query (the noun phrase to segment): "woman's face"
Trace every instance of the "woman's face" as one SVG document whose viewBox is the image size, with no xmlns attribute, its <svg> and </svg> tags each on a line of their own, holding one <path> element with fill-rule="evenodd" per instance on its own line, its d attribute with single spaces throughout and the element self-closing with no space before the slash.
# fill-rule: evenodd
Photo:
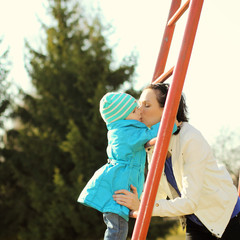
<svg viewBox="0 0 240 240">
<path fill-rule="evenodd" d="M 161 119 L 163 111 L 163 108 L 161 108 L 157 100 L 155 91 L 152 89 L 145 89 L 142 93 L 139 100 L 139 103 L 141 111 L 141 117 L 142 121 L 146 126 L 150 127 L 155 124 L 159 122 Z"/>
</svg>

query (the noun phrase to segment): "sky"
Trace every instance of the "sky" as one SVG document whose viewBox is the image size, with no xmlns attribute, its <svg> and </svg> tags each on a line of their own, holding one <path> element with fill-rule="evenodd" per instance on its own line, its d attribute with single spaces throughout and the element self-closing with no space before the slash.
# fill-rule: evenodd
<svg viewBox="0 0 240 240">
<path fill-rule="evenodd" d="M 239 74 L 240 62 L 240 17 L 239 13 L 240 5 L 240 0 L 205 0 L 203 7 L 183 90 L 185 95 L 189 111 L 190 123 L 200 130 L 211 144 L 219 134 L 221 129 L 228 129 L 240 133 L 239 109 L 240 97 L 239 91 L 240 87 L 240 78 Z M 87 13 L 93 15 L 100 8 L 103 23 L 111 23 L 113 31 L 108 38 L 110 46 L 114 47 L 114 57 L 116 62 L 120 62 L 123 57 L 129 55 L 133 51 L 138 53 L 138 65 L 136 69 L 135 88 L 139 90 L 151 82 L 168 14 L 171 1 L 163 0 L 83 0 Z M 44 35 L 40 27 L 39 18 L 45 23 L 46 17 L 46 0 L 0 0 L 0 37 L 3 37 L 3 47 L 1 43 L 0 49 L 6 46 L 10 48 L 9 57 L 13 64 L 10 77 L 27 92 L 31 90 L 30 80 L 24 67 L 24 38 L 33 46 L 39 46 Z M 177 24 L 167 65 L 166 70 L 175 65 L 181 43 L 188 12 L 188 10 Z"/>
</svg>

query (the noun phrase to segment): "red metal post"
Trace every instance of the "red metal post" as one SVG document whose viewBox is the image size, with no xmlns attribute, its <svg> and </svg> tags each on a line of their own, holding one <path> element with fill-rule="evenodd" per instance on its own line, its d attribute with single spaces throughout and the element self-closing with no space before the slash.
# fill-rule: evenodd
<svg viewBox="0 0 240 240">
<path fill-rule="evenodd" d="M 187 22 L 183 39 L 178 59 L 176 66 L 174 70 L 172 83 L 170 87 L 168 95 L 164 109 L 163 116 L 161 120 L 161 124 L 158 135 L 153 156 L 151 167 L 147 178 L 142 201 L 141 202 L 138 217 L 137 217 L 133 233 L 132 240 L 142 240 L 146 239 L 147 234 L 150 222 L 155 199 L 161 175 L 163 170 L 164 164 L 168 149 L 169 142 L 171 137 L 171 130 L 173 127 L 180 99 L 189 62 L 197 28 L 203 3 L 203 0 L 191 0 L 190 7 Z"/>
<path fill-rule="evenodd" d="M 188 8 L 189 6 L 190 0 L 187 0 L 182 7 L 178 9 L 178 10 L 170 20 L 169 19 L 168 26 L 169 26 L 176 23 L 178 20 L 184 13 Z"/>
<path fill-rule="evenodd" d="M 167 80 L 173 73 L 174 67 L 173 67 L 166 72 L 159 76 L 157 79 L 152 82 L 152 84 L 155 84 L 161 82 L 161 83 Z"/>
<path fill-rule="evenodd" d="M 164 72 L 168 56 L 172 39 L 175 27 L 175 25 L 169 26 L 168 27 L 168 22 L 179 8 L 181 4 L 181 0 L 172 0 L 172 1 L 168 17 L 165 29 L 162 40 L 161 46 L 159 52 L 158 57 L 155 68 L 152 80 L 152 82 L 155 80 Z"/>
</svg>

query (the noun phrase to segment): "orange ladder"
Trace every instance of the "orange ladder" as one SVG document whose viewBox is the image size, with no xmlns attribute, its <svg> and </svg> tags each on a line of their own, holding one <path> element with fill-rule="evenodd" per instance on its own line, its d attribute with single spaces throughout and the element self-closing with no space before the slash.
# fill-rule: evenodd
<svg viewBox="0 0 240 240">
<path fill-rule="evenodd" d="M 155 199 L 161 175 L 163 170 L 172 131 L 178 108 L 179 103 L 181 96 L 187 70 L 190 58 L 195 37 L 200 16 L 203 3 L 203 0 L 187 0 L 181 7 L 181 0 L 172 0 L 166 27 L 163 36 L 162 42 L 157 61 L 152 81 L 152 83 L 163 82 L 173 74 L 172 84 L 170 86 L 161 121 L 161 125 L 158 134 L 152 159 L 152 164 L 147 177 L 142 200 L 140 206 L 139 211 L 133 231 L 132 240 L 142 240 L 146 239 L 147 234 L 150 222 Z M 165 68 L 176 23 L 182 15 L 189 7 L 189 12 L 182 42 L 176 65 L 164 73 Z"/>
</svg>

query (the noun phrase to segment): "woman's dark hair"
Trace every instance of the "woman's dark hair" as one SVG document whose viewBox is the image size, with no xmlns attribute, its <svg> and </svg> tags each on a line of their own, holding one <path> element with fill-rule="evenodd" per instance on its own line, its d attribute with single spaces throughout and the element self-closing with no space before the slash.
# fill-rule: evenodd
<svg viewBox="0 0 240 240">
<path fill-rule="evenodd" d="M 155 91 L 156 95 L 156 97 L 161 108 L 162 106 L 162 109 L 165 105 L 166 100 L 168 91 L 169 89 L 169 84 L 165 83 L 158 83 L 156 84 L 152 84 L 148 85 L 145 89 L 152 89 Z M 186 103 L 185 98 L 182 93 L 181 97 L 177 114 L 177 120 L 180 122 L 188 122 L 188 118 L 187 116 L 188 112 Z M 176 132 L 176 134 L 178 133 L 180 129 Z"/>
</svg>

